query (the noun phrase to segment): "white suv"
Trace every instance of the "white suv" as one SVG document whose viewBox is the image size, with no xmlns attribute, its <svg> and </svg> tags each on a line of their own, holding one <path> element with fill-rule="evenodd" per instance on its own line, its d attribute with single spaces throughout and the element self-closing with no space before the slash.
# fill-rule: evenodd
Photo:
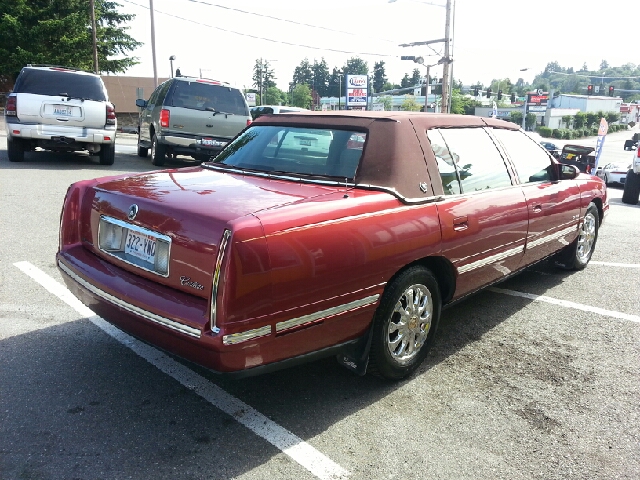
<svg viewBox="0 0 640 480">
<path fill-rule="evenodd" d="M 637 204 L 640 199 L 640 145 L 634 153 L 630 170 L 627 172 L 622 199 L 623 203 L 634 205 Z"/>
<path fill-rule="evenodd" d="M 40 148 L 53 151 L 87 151 L 93 155 L 99 155 L 100 164 L 109 165 L 114 164 L 115 152 L 115 140 L 117 123 L 114 106 L 109 102 L 107 92 L 100 76 L 85 72 L 62 67 L 27 66 L 22 69 L 17 79 L 13 90 L 7 98 L 5 110 L 5 120 L 7 135 L 7 148 L 9 160 L 13 162 L 24 161 L 24 152 Z"/>
</svg>

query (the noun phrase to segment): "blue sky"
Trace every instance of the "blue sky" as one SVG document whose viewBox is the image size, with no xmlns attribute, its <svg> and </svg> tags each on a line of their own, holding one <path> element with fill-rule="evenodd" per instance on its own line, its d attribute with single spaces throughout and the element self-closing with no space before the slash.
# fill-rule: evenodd
<svg viewBox="0 0 640 480">
<path fill-rule="evenodd" d="M 405 72 L 410 73 L 417 64 L 400 60 L 400 55 L 421 55 L 430 63 L 436 63 L 443 53 L 443 44 L 434 44 L 432 50 L 427 47 L 401 48 L 398 44 L 445 38 L 445 0 L 364 0 L 351 2 L 334 0 L 313 1 L 271 0 L 154 0 L 157 69 L 159 77 L 170 76 L 170 55 L 175 55 L 174 69 L 180 67 L 183 73 L 223 80 L 240 87 L 250 86 L 253 66 L 257 58 L 268 59 L 275 70 L 278 86 L 286 91 L 294 69 L 305 57 L 311 61 L 325 57 L 330 68 L 340 67 L 351 57 L 358 56 L 368 62 L 371 71 L 375 62 L 384 60 L 389 81 L 399 82 Z M 508 77 L 515 81 L 520 76 L 529 81 L 551 61 L 557 61 L 563 66 L 579 69 L 585 61 L 589 69 L 597 69 L 604 58 L 613 66 L 638 62 L 640 2 L 633 0 L 609 0 L 596 8 L 594 3 L 565 0 L 526 2 L 515 0 L 454 0 L 452 27 L 453 75 L 467 84 Z M 136 14 L 136 19 L 129 24 L 129 34 L 145 44 L 133 53 L 142 62 L 127 72 L 128 75 L 153 77 L 149 0 L 118 0 L 122 11 Z M 433 74 L 441 75 L 441 67 L 433 67 Z"/>
</svg>

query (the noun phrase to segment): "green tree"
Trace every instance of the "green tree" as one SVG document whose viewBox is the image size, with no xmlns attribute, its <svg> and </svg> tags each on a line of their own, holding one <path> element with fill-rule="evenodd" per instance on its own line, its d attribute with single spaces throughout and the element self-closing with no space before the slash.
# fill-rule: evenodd
<svg viewBox="0 0 640 480">
<path fill-rule="evenodd" d="M 339 69 L 334 67 L 331 74 L 329 81 L 328 91 L 327 96 L 337 97 L 344 94 L 345 90 L 345 81 L 344 76 Z"/>
<path fill-rule="evenodd" d="M 258 57 L 255 62 L 253 69 L 253 86 L 260 92 L 265 92 L 270 88 L 276 86 L 275 79 L 276 79 L 274 70 L 271 67 L 269 61 Z"/>
<path fill-rule="evenodd" d="M 408 111 L 420 111 L 422 108 L 422 106 L 418 104 L 414 96 L 412 95 L 405 95 L 404 98 L 403 102 L 401 106 L 401 110 Z"/>
<path fill-rule="evenodd" d="M 605 116 L 607 122 L 610 124 L 617 122 L 620 120 L 620 114 L 615 112 L 607 112 Z"/>
<path fill-rule="evenodd" d="M 574 128 L 579 129 L 580 129 L 584 128 L 587 124 L 587 117 L 586 113 L 582 112 L 577 112 L 574 116 L 573 122 Z"/>
<path fill-rule="evenodd" d="M 294 68 L 293 81 L 294 85 L 312 85 L 313 81 L 313 71 L 310 63 L 306 57 L 298 66 Z"/>
<path fill-rule="evenodd" d="M 420 85 L 422 81 L 423 77 L 421 74 L 420 70 L 417 68 L 415 68 L 412 73 L 411 80 L 411 86 Z"/>
<path fill-rule="evenodd" d="M 537 119 L 536 115 L 532 113 L 527 113 L 526 117 L 525 118 L 525 128 L 528 130 L 533 130 L 536 125 L 536 121 Z"/>
<path fill-rule="evenodd" d="M 53 64 L 93 71 L 93 49 L 91 21 L 88 2 L 84 0 L 0 0 L 0 75 L 16 78 L 22 67 L 28 64 Z M 129 35 L 127 25 L 136 15 L 118 13 L 116 2 L 105 0 L 95 0 L 97 49 L 99 70 L 105 73 L 119 73 L 138 63 L 137 58 L 125 56 L 142 44 Z"/>
<path fill-rule="evenodd" d="M 474 115 L 476 106 L 480 106 L 483 104 L 477 101 L 473 98 L 471 98 L 465 95 L 462 95 L 460 89 L 453 89 L 451 97 L 451 113 L 469 115 Z"/>
<path fill-rule="evenodd" d="M 348 60 L 343 68 L 344 75 L 368 75 L 369 71 L 367 62 L 366 62 L 358 57 L 353 57 Z"/>
<path fill-rule="evenodd" d="M 523 117 L 523 113 L 520 111 L 511 111 L 510 114 L 509 121 L 516 124 L 521 126 L 522 124 Z"/>
<path fill-rule="evenodd" d="M 299 84 L 294 87 L 292 94 L 292 102 L 293 106 L 304 108 L 310 108 L 312 101 L 312 97 L 310 88 L 304 84 Z"/>
<path fill-rule="evenodd" d="M 268 87 L 264 95 L 265 99 L 265 104 L 270 105 L 281 105 L 286 104 L 287 98 L 287 94 L 281 90 L 274 86 Z"/>
<path fill-rule="evenodd" d="M 327 96 L 329 91 L 329 87 L 331 78 L 329 72 L 326 60 L 323 57 L 319 63 L 314 58 L 314 62 L 312 68 L 313 77 L 312 80 L 312 86 L 316 91 L 319 96 Z"/>
<path fill-rule="evenodd" d="M 384 110 L 387 111 L 391 111 L 392 109 L 393 102 L 392 101 L 392 97 L 388 95 L 383 95 L 385 96 L 381 96 L 377 99 L 377 103 L 382 103 L 384 106 Z"/>
<path fill-rule="evenodd" d="M 374 92 L 379 92 L 383 91 L 385 85 L 388 81 L 385 72 L 385 62 L 381 61 L 374 64 L 373 87 Z"/>
<path fill-rule="evenodd" d="M 561 117 L 562 121 L 563 125 L 564 123 L 565 128 L 571 128 L 573 121 L 573 117 L 570 115 L 565 115 Z"/>
<path fill-rule="evenodd" d="M 400 86 L 402 88 L 406 88 L 412 86 L 413 86 L 411 79 L 408 74 L 409 73 L 405 73 L 404 77 L 401 79 Z"/>
</svg>

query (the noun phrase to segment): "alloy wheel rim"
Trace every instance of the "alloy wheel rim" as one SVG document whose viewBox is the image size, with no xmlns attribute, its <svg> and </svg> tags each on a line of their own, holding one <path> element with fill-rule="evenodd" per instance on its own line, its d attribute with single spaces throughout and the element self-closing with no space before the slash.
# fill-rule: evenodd
<svg viewBox="0 0 640 480">
<path fill-rule="evenodd" d="M 387 328 L 386 343 L 389 354 L 398 364 L 405 364 L 411 361 L 419 352 L 426 341 L 431 325 L 433 313 L 433 301 L 430 292 L 426 286 L 417 284 L 409 287 L 405 290 L 396 303 Z"/>
<path fill-rule="evenodd" d="M 591 213 L 587 213 L 581 226 L 580 232 L 578 240 L 577 257 L 582 263 L 586 263 L 590 257 L 596 237 L 596 221 L 595 216 Z"/>
</svg>

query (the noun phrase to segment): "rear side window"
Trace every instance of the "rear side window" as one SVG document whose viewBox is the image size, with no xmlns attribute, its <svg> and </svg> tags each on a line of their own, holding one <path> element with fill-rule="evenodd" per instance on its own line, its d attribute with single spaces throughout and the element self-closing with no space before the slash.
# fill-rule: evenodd
<svg viewBox="0 0 640 480">
<path fill-rule="evenodd" d="M 248 108 L 240 91 L 229 87 L 194 81 L 176 81 L 170 97 L 165 101 L 165 105 L 200 110 L 216 111 L 230 114 L 248 116 L 249 114 Z"/>
<path fill-rule="evenodd" d="M 547 153 L 533 140 L 523 132 L 510 130 L 498 129 L 493 129 L 493 133 L 503 145 L 514 165 L 521 183 L 526 183 L 544 181 L 549 181 L 553 179 L 553 170 L 552 163 Z"/>
<path fill-rule="evenodd" d="M 452 176 L 451 167 L 454 166 L 459 184 L 459 192 L 464 193 L 471 193 L 496 188 L 511 186 L 511 179 L 505 162 L 491 138 L 483 128 L 448 128 L 446 129 L 436 129 L 445 145 L 440 145 L 436 139 L 435 143 L 441 147 L 446 147 L 447 152 L 441 150 L 435 155 L 443 160 L 444 164 L 438 163 L 446 194 L 453 194 L 457 193 L 456 181 L 450 180 Z M 429 139 L 432 140 L 432 132 L 428 131 Z M 444 186 L 447 180 L 449 187 Z"/>
<path fill-rule="evenodd" d="M 13 91 L 16 93 L 25 93 L 52 96 L 66 95 L 78 98 L 99 101 L 106 101 L 107 97 L 106 90 L 100 77 L 58 70 L 23 69 L 20 74 L 17 80 Z"/>
</svg>

